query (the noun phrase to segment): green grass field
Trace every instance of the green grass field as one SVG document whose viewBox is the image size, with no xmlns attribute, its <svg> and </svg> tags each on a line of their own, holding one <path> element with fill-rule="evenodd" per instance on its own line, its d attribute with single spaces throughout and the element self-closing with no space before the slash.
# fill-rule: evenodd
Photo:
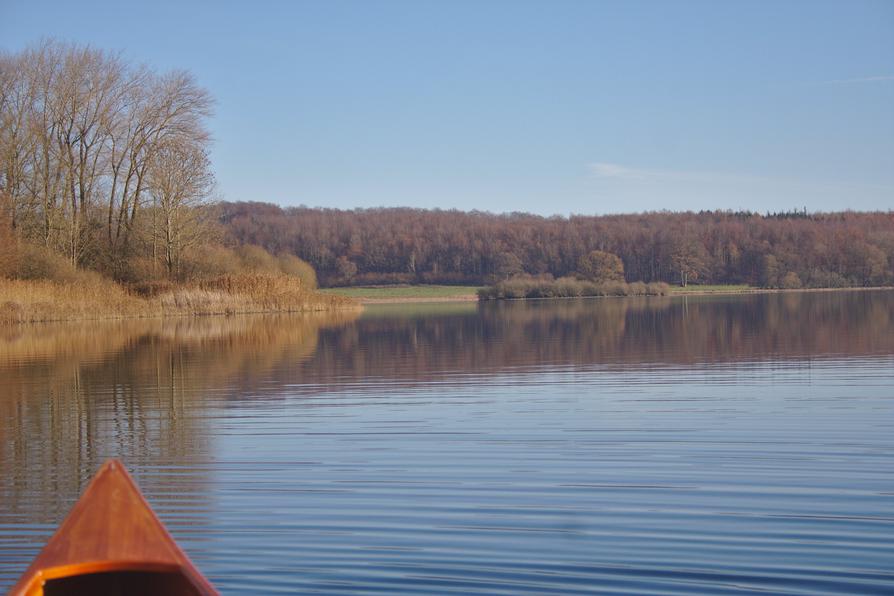
<svg viewBox="0 0 894 596">
<path fill-rule="evenodd" d="M 475 295 L 479 287 L 475 286 L 414 285 L 400 285 L 398 286 L 368 286 L 331 288 L 321 289 L 321 292 L 340 295 L 356 299 L 393 299 L 398 300 L 452 298 L 462 296 Z"/>
</svg>

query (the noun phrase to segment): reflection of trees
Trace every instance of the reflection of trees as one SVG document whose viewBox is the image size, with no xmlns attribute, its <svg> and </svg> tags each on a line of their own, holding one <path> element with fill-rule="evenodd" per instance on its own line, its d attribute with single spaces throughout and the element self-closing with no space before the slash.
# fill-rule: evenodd
<svg viewBox="0 0 894 596">
<path fill-rule="evenodd" d="M 327 381 L 337 376 L 355 380 L 369 374 L 406 380 L 426 380 L 451 371 L 488 373 L 501 370 L 559 364 L 622 366 L 634 364 L 685 365 L 698 362 L 720 362 L 761 359 L 794 359 L 841 355 L 867 355 L 894 352 L 894 292 L 821 292 L 721 297 L 639 298 L 505 302 L 479 305 L 477 312 L 423 317 L 363 317 L 354 326 L 322 332 L 320 349 L 303 366 L 303 376 Z"/>
<path fill-rule="evenodd" d="M 335 314 L 280 317 L 195 318 L 52 325 L 6 328 L 0 331 L 0 439 L 0 500 L 3 516 L 26 512 L 29 520 L 50 523 L 58 520 L 105 457 L 121 456 L 127 464 L 139 468 L 197 463 L 210 456 L 209 409 L 235 389 L 250 386 L 269 369 L 308 358 L 315 350 L 320 327 L 347 322 L 356 314 L 339 312 Z M 164 475 L 152 475 L 141 481 L 151 493 L 155 488 L 169 494 L 202 495 L 200 473 L 189 476 L 179 475 L 177 481 L 194 483 L 176 490 L 161 485 Z"/>
<path fill-rule="evenodd" d="M 265 393 L 284 395 L 339 385 L 383 379 L 414 383 L 448 379 L 454 374 L 488 374 L 553 365 L 624 367 L 642 364 L 685 366 L 691 363 L 894 354 L 894 292 L 830 292 L 727 297 L 641 298 L 504 302 L 435 314 L 412 314 L 404 310 L 394 317 L 371 312 L 350 325 L 354 313 L 315 316 L 214 318 L 51 325 L 0 329 L 0 524 L 7 515 L 24 515 L 36 521 L 55 522 L 103 459 L 114 454 L 139 469 L 189 464 L 193 471 L 212 454 L 213 412 L 235 400 Z M 141 480 L 149 491 L 200 495 L 205 476 L 195 470 L 192 475 L 156 474 Z M 179 482 L 178 487 L 163 487 L 162 482 Z"/>
</svg>

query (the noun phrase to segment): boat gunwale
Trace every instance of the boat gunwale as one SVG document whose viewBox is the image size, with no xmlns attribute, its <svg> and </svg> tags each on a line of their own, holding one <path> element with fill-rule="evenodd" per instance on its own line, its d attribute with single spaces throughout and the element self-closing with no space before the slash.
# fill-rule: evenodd
<svg viewBox="0 0 894 596">
<path fill-rule="evenodd" d="M 102 561 L 90 561 L 43 568 L 35 571 L 30 581 L 20 589 L 26 594 L 33 594 L 47 582 L 67 578 L 97 574 L 119 572 L 141 572 L 165 574 L 177 574 L 181 575 L 194 586 L 196 582 L 183 565 L 135 560 L 106 560 Z"/>
</svg>

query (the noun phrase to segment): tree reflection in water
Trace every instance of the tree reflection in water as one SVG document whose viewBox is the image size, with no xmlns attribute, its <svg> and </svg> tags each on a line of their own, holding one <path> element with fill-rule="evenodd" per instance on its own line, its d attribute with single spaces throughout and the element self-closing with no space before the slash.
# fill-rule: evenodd
<svg viewBox="0 0 894 596">
<path fill-rule="evenodd" d="M 289 394 L 306 394 L 374 378 L 411 383 L 448 379 L 452 373 L 488 374 L 556 365 L 618 367 L 651 365 L 684 366 L 699 363 L 870 355 L 894 353 L 894 292 L 793 293 L 725 297 L 617 298 L 489 303 L 413 309 L 405 306 L 370 309 L 359 318 L 349 311 L 330 315 L 237 317 L 55 324 L 0 328 L 0 375 L 3 395 L 0 399 L 0 472 L 5 513 L 14 515 L 23 507 L 49 521 L 76 495 L 105 457 L 118 456 L 136 468 L 169 467 L 213 457 L 213 409 L 229 407 L 244 399 L 283 398 L 282 386 L 289 385 Z M 170 476 L 153 475 L 144 482 L 170 482 Z"/>
<path fill-rule="evenodd" d="M 132 469 L 146 494 L 206 494 L 201 463 L 213 457 L 213 408 L 222 403 L 217 397 L 249 389 L 271 369 L 300 362 L 315 353 L 320 328 L 349 323 L 357 313 L 341 312 L 321 315 L 219 317 L 54 324 L 0 328 L 0 478 L 0 498 L 3 516 L 25 515 L 35 523 L 57 523 L 106 457 L 120 457 Z M 163 474 L 151 472 L 158 468 L 173 469 L 189 461 L 190 473 Z"/>
<path fill-rule="evenodd" d="M 390 379 L 423 382 L 453 371 L 487 374 L 504 370 L 520 370 L 556 365 L 621 368 L 628 366 L 686 366 L 703 363 L 890 354 L 894 349 L 894 292 L 889 291 L 789 293 L 737 296 L 618 298 L 500 302 L 451 309 L 441 315 L 426 313 L 408 315 L 396 308 L 369 309 L 352 327 L 323 331 L 318 352 L 303 365 L 303 378 L 362 380 L 370 371 Z"/>
<path fill-rule="evenodd" d="M 388 397 L 395 387 L 438 383 L 438 391 L 448 394 L 472 375 L 490 376 L 562 368 L 623 371 L 653 367 L 672 370 L 760 361 L 805 366 L 815 359 L 894 355 L 894 291 L 801 293 L 715 297 L 620 298 L 370 308 L 363 314 L 344 312 L 333 315 L 209 318 L 59 324 L 0 328 L 0 525 L 14 530 L 0 532 L 0 550 L 12 570 L 22 568 L 81 492 L 89 478 L 107 456 L 122 457 L 161 516 L 173 521 L 172 531 L 188 541 L 213 540 L 213 532 L 198 531 L 215 515 L 215 472 L 222 465 L 254 465 L 252 453 L 262 454 L 274 436 L 291 433 L 313 411 L 314 398 L 367 387 L 367 405 Z M 274 422 L 265 418 L 277 402 L 295 417 Z M 323 414 L 326 424 L 343 424 L 335 414 Z"/>
</svg>

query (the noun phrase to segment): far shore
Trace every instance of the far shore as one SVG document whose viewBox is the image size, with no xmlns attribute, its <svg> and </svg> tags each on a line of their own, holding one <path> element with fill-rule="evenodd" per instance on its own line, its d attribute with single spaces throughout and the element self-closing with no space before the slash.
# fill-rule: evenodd
<svg viewBox="0 0 894 596">
<path fill-rule="evenodd" d="M 388 304 L 449 303 L 478 302 L 477 287 L 462 286 L 414 285 L 390 286 L 337 287 L 321 290 L 325 293 L 349 297 L 363 305 Z M 706 286 L 690 285 L 685 287 L 673 286 L 668 297 L 685 296 L 792 293 L 893 290 L 894 286 L 827 288 L 801 288 L 795 289 L 763 288 L 740 285 L 716 286 Z M 558 298 L 520 298 L 515 300 L 550 300 Z"/>
<path fill-rule="evenodd" d="M 882 286 L 827 288 L 762 288 L 745 286 L 728 288 L 718 287 L 716 288 L 708 287 L 704 289 L 691 289 L 699 286 L 688 286 L 686 287 L 673 287 L 670 296 L 688 296 L 744 294 L 800 293 L 819 292 L 866 291 L 893 290 L 894 286 Z"/>
<path fill-rule="evenodd" d="M 479 302 L 476 286 L 411 285 L 325 288 L 317 291 L 282 287 L 283 279 L 264 276 L 248 276 L 215 280 L 214 287 L 178 287 L 163 295 L 142 297 L 133 294 L 113 282 L 96 279 L 91 284 L 0 280 L 0 324 L 39 322 L 224 315 L 268 313 L 300 313 L 358 309 L 365 305 L 461 303 Z M 741 285 L 692 285 L 685 287 L 671 287 L 667 297 L 822 292 L 894 290 L 892 286 L 866 287 L 782 289 L 752 287 Z M 566 300 L 574 298 L 504 298 L 500 300 Z"/>
</svg>

